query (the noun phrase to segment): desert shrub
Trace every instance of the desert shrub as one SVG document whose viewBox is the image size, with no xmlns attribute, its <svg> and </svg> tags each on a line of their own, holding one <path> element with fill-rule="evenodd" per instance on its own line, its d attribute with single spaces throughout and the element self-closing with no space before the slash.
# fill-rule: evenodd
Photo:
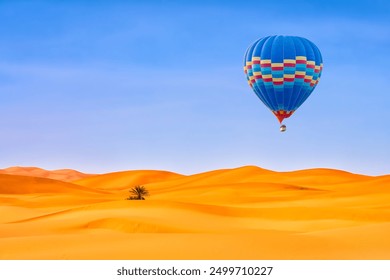
<svg viewBox="0 0 390 280">
<path fill-rule="evenodd" d="M 138 185 L 129 190 L 129 191 L 131 195 L 125 199 L 128 200 L 145 200 L 145 196 L 149 196 L 150 194 L 148 190 L 143 186 L 139 185 Z"/>
</svg>

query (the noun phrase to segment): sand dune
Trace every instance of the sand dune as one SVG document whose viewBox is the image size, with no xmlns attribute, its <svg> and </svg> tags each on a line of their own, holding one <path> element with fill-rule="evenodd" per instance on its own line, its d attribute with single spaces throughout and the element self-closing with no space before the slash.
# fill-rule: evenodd
<svg viewBox="0 0 390 280">
<path fill-rule="evenodd" d="M 2 174 L 0 177 L 0 194 L 27 194 L 46 193 L 50 194 L 54 193 L 75 192 L 82 192 L 105 193 L 95 189 L 89 188 L 74 184 L 55 180 L 37 177 L 24 176 L 14 175 L 8 175 Z"/>
<path fill-rule="evenodd" d="M 390 259 L 390 242 L 387 237 L 390 233 L 390 176 L 367 176 L 329 169 L 315 169 L 285 172 L 276 172 L 253 166 L 245 166 L 240 168 L 217 170 L 187 176 L 165 171 L 139 170 L 95 175 L 69 182 L 43 178 L 9 175 L 0 175 L 0 210 L 2 214 L 0 218 L 0 259 Z M 125 200 L 129 189 L 136 185 L 144 185 L 152 195 L 143 201 Z"/>
<path fill-rule="evenodd" d="M 26 176 L 39 177 L 53 179 L 62 181 L 66 181 L 68 182 L 84 178 L 91 176 L 91 174 L 86 174 L 75 170 L 69 169 L 62 169 L 49 171 L 41 168 L 33 167 L 22 167 L 16 166 L 18 167 L 11 167 L 4 169 L 0 169 L 0 174 L 19 175 Z"/>
<path fill-rule="evenodd" d="M 78 180 L 74 180 L 74 183 L 83 186 L 91 187 L 96 189 L 111 190 L 121 190 L 125 189 L 127 190 L 133 186 L 169 180 L 182 177 L 182 175 L 170 172 L 165 171 L 143 170 L 139 170 L 137 171 L 129 171 L 117 172 L 99 175 L 89 177 L 84 179 Z"/>
</svg>

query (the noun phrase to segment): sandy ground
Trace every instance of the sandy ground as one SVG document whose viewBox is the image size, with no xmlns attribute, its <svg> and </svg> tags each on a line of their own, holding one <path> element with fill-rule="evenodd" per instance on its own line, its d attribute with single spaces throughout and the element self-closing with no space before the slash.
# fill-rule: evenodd
<svg viewBox="0 0 390 280">
<path fill-rule="evenodd" d="M 275 172 L 252 166 L 246 166 L 241 168 L 218 170 L 187 176 L 164 171 L 128 171 L 97 175 L 87 175 L 71 170 L 60 180 L 50 179 L 50 175 L 37 177 L 14 175 L 0 173 L 0 259 L 390 259 L 390 175 L 373 177 L 326 169 L 316 169 L 291 172 Z M 152 195 L 143 201 L 125 200 L 134 185 L 144 185 Z M 79 180 L 68 182 L 73 175 Z"/>
</svg>

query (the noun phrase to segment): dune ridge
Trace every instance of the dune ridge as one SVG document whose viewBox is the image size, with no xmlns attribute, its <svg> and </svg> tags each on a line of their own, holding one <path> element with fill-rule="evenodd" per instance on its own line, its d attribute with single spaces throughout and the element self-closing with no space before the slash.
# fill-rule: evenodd
<svg viewBox="0 0 390 280">
<path fill-rule="evenodd" d="M 390 175 L 368 176 L 331 169 L 312 169 L 284 172 L 271 171 L 254 166 L 244 166 L 236 168 L 216 170 L 190 175 L 183 175 L 167 171 L 149 170 L 133 170 L 94 175 L 69 181 L 49 178 L 4 174 L 0 174 L 0 259 L 390 259 L 390 244 L 387 237 L 390 233 Z M 144 185 L 152 195 L 143 201 L 125 200 L 130 194 L 128 190 L 137 185 Z"/>
<path fill-rule="evenodd" d="M 35 167 L 27 167 L 15 166 L 7 168 L 3 169 L 0 169 L 0 174 L 17 175 L 37 177 L 53 179 L 68 182 L 89 177 L 95 174 L 88 174 L 84 173 L 71 169 L 46 170 L 41 168 Z"/>
</svg>

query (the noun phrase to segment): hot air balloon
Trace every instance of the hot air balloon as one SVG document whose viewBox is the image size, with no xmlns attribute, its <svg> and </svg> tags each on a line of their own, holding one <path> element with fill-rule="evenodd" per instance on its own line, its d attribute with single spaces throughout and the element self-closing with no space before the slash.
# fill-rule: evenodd
<svg viewBox="0 0 390 280">
<path fill-rule="evenodd" d="M 284 133 L 286 126 L 282 123 L 285 118 L 288 118 L 301 106 L 314 90 L 320 79 L 323 65 L 321 53 L 316 45 L 307 39 L 295 36 L 267 36 L 256 41 L 246 50 L 244 65 L 244 71 L 250 86 L 258 97 L 272 112 L 277 118 L 281 124 L 280 131 Z"/>
</svg>

